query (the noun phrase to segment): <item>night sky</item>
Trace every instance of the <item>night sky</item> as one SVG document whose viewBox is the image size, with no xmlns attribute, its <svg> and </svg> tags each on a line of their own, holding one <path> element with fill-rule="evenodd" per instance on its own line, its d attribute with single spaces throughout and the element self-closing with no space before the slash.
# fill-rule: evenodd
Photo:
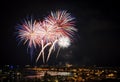
<svg viewBox="0 0 120 82">
<path fill-rule="evenodd" d="M 69 48 L 65 49 L 61 49 L 60 53 L 57 59 L 54 57 L 56 53 L 57 52 L 53 52 L 52 56 L 51 56 L 49 61 L 48 64 L 61 64 L 68 63 L 81 66 L 84 65 L 88 65 L 109 66 L 120 66 L 120 23 L 119 2 L 111 1 L 95 2 L 90 0 L 89 2 L 87 1 L 81 2 L 78 0 L 68 1 L 70 0 L 51 0 L 47 1 L 43 0 L 35 1 L 16 1 L 11 2 L 11 0 L 7 0 L 0 3 L 0 37 L 1 35 L 0 42 L 0 63 L 1 65 L 8 64 L 15 64 L 22 65 L 34 63 L 35 61 L 34 62 L 35 56 L 31 62 L 29 53 L 27 53 L 27 46 L 25 46 L 21 43 L 22 44 L 18 45 L 18 41 L 16 40 L 15 29 L 17 25 L 17 24 L 21 23 L 21 21 L 27 17 L 32 16 L 33 16 L 33 18 L 42 20 L 45 17 L 51 12 L 49 11 L 63 10 L 67 10 L 74 18 L 75 16 L 75 22 L 76 20 L 75 26 L 78 30 L 76 37 L 75 35 L 75 40 Z M 37 64 L 42 65 L 41 60 Z M 37 49 L 34 55 L 38 52 Z"/>
</svg>

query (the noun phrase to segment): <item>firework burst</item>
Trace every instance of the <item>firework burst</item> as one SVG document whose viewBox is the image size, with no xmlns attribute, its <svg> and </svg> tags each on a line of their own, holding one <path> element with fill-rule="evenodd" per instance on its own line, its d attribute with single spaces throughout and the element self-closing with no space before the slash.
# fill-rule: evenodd
<svg viewBox="0 0 120 82">
<path fill-rule="evenodd" d="M 51 54 L 54 48 L 55 51 L 55 45 L 58 44 L 58 46 L 62 47 L 66 47 L 66 49 L 69 45 L 70 46 L 71 41 L 69 40 L 73 39 L 70 37 L 73 36 L 74 32 L 78 30 L 74 27 L 74 18 L 69 15 L 71 14 L 66 12 L 68 11 L 57 11 L 55 12 L 51 12 L 51 14 L 46 17 L 44 21 L 41 22 L 41 21 L 36 22 L 36 20 L 34 21 L 30 20 L 30 21 L 28 20 L 27 22 L 27 20 L 22 24 L 18 26 L 20 28 L 17 28 L 18 32 L 18 39 L 19 37 L 21 42 L 22 41 L 25 43 L 23 44 L 28 43 L 28 47 L 31 48 L 32 48 L 33 45 L 36 48 L 37 45 L 40 46 L 40 52 L 37 57 L 36 61 L 36 63 L 39 59 L 41 55 L 43 59 L 43 61 L 45 64 L 44 51 L 49 45 L 49 52 L 47 56 L 46 62 L 48 61 Z"/>
<path fill-rule="evenodd" d="M 40 39 L 39 32 L 39 25 L 34 21 L 33 23 L 31 19 L 31 21 L 27 21 L 27 19 L 23 24 L 19 25 L 17 29 L 18 33 L 18 39 L 19 37 L 22 42 L 23 40 L 25 45 L 28 41 L 28 47 L 30 47 L 34 46 L 36 49 L 36 46 L 40 44 L 40 40 L 38 39 Z"/>
</svg>

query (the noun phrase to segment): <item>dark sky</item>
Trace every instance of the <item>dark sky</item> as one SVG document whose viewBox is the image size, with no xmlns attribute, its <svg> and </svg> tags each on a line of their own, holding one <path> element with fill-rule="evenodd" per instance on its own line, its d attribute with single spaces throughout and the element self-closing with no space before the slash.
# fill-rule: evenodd
<svg viewBox="0 0 120 82">
<path fill-rule="evenodd" d="M 107 1 L 99 2 L 101 1 L 95 2 L 90 0 L 89 2 L 87 1 L 81 2 L 78 0 L 68 1 L 70 0 L 53 0 L 45 1 L 47 0 L 31 1 L 15 1 L 7 0 L 0 3 L 0 29 L 1 27 L 0 34 L 1 35 L 0 42 L 1 42 L 0 49 L 0 64 L 4 65 L 5 64 L 21 64 L 19 65 L 26 64 L 31 64 L 30 57 L 30 56 L 27 52 L 27 47 L 22 44 L 21 43 L 18 47 L 18 41 L 16 40 L 15 31 L 15 26 L 19 23 L 25 18 L 32 15 L 35 19 L 42 19 L 48 15 L 51 10 L 53 11 L 58 10 L 68 10 L 68 13 L 69 11 L 74 18 L 75 16 L 76 26 L 74 26 L 78 29 L 78 33 L 79 37 L 75 35 L 76 41 L 67 49 L 61 49 L 58 59 L 54 59 L 56 58 L 54 56 L 56 52 L 54 52 L 50 59 L 49 64 L 63 63 L 68 62 L 66 63 L 71 63 L 77 65 L 88 65 L 109 66 L 120 66 L 120 23 L 119 2 L 111 1 Z"/>
</svg>

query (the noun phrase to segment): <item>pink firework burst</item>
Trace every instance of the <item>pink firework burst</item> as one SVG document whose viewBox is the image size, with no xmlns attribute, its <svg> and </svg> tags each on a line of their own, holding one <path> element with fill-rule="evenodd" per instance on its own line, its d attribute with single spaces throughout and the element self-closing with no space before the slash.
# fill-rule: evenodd
<svg viewBox="0 0 120 82">
<path fill-rule="evenodd" d="M 71 17 L 70 13 L 67 13 L 67 11 L 57 11 L 55 12 L 51 12 L 51 13 L 46 19 L 45 17 L 45 21 L 49 23 L 54 29 L 56 29 L 57 32 L 59 32 L 64 36 L 70 36 L 73 34 L 71 33 L 75 33 L 73 32 L 78 30 L 74 27 L 74 19 L 75 18 Z"/>
<path fill-rule="evenodd" d="M 36 48 L 37 45 L 40 45 L 41 42 L 40 41 L 41 37 L 40 39 L 40 27 L 39 23 L 35 22 L 37 21 L 32 22 L 32 20 L 30 21 L 26 21 L 22 24 L 18 26 L 20 28 L 17 28 L 18 32 L 18 38 L 22 39 L 20 40 L 25 42 L 24 43 L 24 44 L 28 42 L 28 47 L 30 47 L 34 46 Z"/>
</svg>

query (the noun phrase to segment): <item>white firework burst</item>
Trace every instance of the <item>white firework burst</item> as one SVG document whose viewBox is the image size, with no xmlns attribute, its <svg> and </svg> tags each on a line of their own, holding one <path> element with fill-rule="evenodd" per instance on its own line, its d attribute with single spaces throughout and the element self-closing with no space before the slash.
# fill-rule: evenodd
<svg viewBox="0 0 120 82">
<path fill-rule="evenodd" d="M 71 44 L 71 42 L 69 38 L 67 37 L 62 37 L 58 39 L 58 45 L 63 48 L 66 48 L 70 46 Z"/>
</svg>

